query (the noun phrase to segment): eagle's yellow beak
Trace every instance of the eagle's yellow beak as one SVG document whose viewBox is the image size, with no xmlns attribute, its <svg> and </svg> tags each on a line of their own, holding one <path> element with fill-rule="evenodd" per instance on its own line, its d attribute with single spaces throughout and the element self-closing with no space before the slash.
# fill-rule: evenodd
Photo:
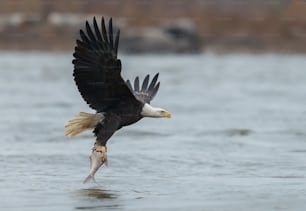
<svg viewBox="0 0 306 211">
<path fill-rule="evenodd" d="M 171 118 L 171 113 L 167 111 L 165 114 L 165 117 L 170 118 Z"/>
</svg>

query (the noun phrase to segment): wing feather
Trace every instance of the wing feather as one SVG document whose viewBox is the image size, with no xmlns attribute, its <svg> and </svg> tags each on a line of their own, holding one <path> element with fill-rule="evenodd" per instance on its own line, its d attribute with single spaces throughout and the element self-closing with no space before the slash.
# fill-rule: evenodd
<svg viewBox="0 0 306 211">
<path fill-rule="evenodd" d="M 126 81 L 127 85 L 131 91 L 133 91 L 132 84 L 131 86 L 130 80 L 128 80 Z"/>
<path fill-rule="evenodd" d="M 146 75 L 146 76 L 142 84 L 141 92 L 145 92 L 147 88 L 149 80 L 149 75 Z"/>
<path fill-rule="evenodd" d="M 159 89 L 160 83 L 159 81 L 156 86 L 155 86 L 150 94 L 151 98 L 153 99 L 157 93 Z"/>
<path fill-rule="evenodd" d="M 112 18 L 110 18 L 109 23 L 109 36 L 110 40 L 109 38 L 110 42 L 110 47 L 113 48 L 114 48 L 113 39 L 113 31 L 112 22 Z"/>
<path fill-rule="evenodd" d="M 139 77 L 137 76 L 134 81 L 134 89 L 137 93 L 139 90 Z"/>
<path fill-rule="evenodd" d="M 103 41 L 104 39 L 105 44 L 106 44 L 110 43 L 108 42 L 108 38 L 106 29 L 105 24 L 104 17 L 102 17 L 101 25 L 102 29 Z"/>
<path fill-rule="evenodd" d="M 96 42 L 96 38 L 92 31 L 92 30 L 87 20 L 86 22 L 86 28 L 87 34 L 92 42 Z"/>
<path fill-rule="evenodd" d="M 93 23 L 95 31 L 96 37 L 97 35 L 97 39 L 101 42 L 102 42 L 102 37 L 98 26 L 95 16 L 93 19 Z"/>
<path fill-rule="evenodd" d="M 159 74 L 160 73 L 157 73 L 152 80 L 149 86 L 148 90 L 150 93 L 153 89 L 157 81 Z"/>
<path fill-rule="evenodd" d="M 90 43 L 89 39 L 87 37 L 82 29 L 80 31 L 80 35 L 82 40 L 84 43 L 85 44 L 89 45 Z"/>
<path fill-rule="evenodd" d="M 120 34 L 120 30 L 118 30 L 116 35 L 115 42 L 115 52 L 117 55 L 118 51 L 119 39 Z"/>
</svg>

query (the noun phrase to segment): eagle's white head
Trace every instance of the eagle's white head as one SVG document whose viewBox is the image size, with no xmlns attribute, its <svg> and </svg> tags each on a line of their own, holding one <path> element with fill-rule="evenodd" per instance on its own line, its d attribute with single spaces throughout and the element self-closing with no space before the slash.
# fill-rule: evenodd
<svg viewBox="0 0 306 211">
<path fill-rule="evenodd" d="M 142 110 L 141 115 L 144 117 L 160 118 L 164 117 L 171 118 L 171 114 L 170 112 L 166 110 L 161 108 L 157 108 L 150 105 L 146 103 L 145 103 Z"/>
</svg>

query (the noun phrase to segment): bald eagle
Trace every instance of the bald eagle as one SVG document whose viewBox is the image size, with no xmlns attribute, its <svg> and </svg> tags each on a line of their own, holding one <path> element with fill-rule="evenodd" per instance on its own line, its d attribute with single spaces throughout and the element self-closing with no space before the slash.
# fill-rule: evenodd
<svg viewBox="0 0 306 211">
<path fill-rule="evenodd" d="M 92 114 L 81 112 L 68 122 L 65 126 L 65 135 L 69 137 L 75 136 L 86 130 L 93 130 L 96 140 L 90 157 L 91 165 L 89 175 L 84 182 L 94 179 L 94 174 L 103 164 L 107 162 L 107 152 L 106 143 L 113 134 L 122 127 L 130 125 L 138 121 L 144 117 L 154 117 L 152 118 L 164 117 L 171 118 L 171 113 L 164 109 L 151 106 L 150 103 L 152 101 L 159 89 L 160 82 L 157 82 L 159 74 L 156 74 L 151 81 L 149 75 L 146 75 L 141 85 L 138 75 L 134 81 L 134 87 L 129 80 L 124 80 L 121 76 L 121 61 L 117 58 L 118 50 L 120 30 L 113 34 L 112 18 L 110 18 L 107 29 L 103 16 L 102 18 L 100 28 L 94 16 L 92 27 L 86 20 L 85 30 L 80 29 L 80 39 L 77 38 L 73 62 L 74 67 L 73 76 L 78 89 L 81 95 L 90 107 L 97 112 Z"/>
</svg>

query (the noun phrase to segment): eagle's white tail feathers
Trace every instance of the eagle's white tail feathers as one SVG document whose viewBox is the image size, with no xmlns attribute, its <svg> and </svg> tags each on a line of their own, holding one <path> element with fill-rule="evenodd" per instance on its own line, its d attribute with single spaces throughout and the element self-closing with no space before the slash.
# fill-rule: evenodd
<svg viewBox="0 0 306 211">
<path fill-rule="evenodd" d="M 80 112 L 80 113 L 70 120 L 68 122 L 65 126 L 64 133 L 65 131 L 65 136 L 69 137 L 73 137 L 87 130 L 94 129 L 98 123 L 104 119 L 104 115 L 101 113 L 93 114 L 82 112 Z"/>
</svg>

